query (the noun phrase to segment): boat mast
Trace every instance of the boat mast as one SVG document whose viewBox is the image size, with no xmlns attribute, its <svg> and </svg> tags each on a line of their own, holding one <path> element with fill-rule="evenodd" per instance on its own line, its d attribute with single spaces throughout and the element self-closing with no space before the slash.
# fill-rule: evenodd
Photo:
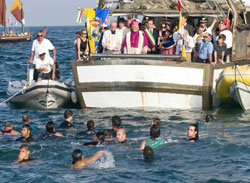
<svg viewBox="0 0 250 183">
<path fill-rule="evenodd" d="M 24 15 L 23 12 L 23 4 L 21 3 L 21 20 L 25 19 L 24 18 L 22 15 Z M 24 22 L 22 21 L 22 33 L 24 33 Z"/>
<path fill-rule="evenodd" d="M 5 0 L 2 0 L 2 20 L 1 20 L 3 27 L 3 35 L 7 34 L 6 33 L 6 19 L 5 21 L 6 15 L 6 8 L 5 10 L 6 7 Z"/>
</svg>

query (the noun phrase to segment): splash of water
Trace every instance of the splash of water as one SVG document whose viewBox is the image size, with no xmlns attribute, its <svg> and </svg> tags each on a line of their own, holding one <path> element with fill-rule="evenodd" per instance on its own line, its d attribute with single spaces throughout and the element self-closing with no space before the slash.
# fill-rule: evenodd
<svg viewBox="0 0 250 183">
<path fill-rule="evenodd" d="M 107 151 L 105 151 L 106 153 L 107 154 L 101 157 L 96 161 L 89 166 L 92 168 L 97 169 L 101 169 L 114 168 L 115 166 L 115 161 L 113 156 L 111 152 Z"/>
</svg>

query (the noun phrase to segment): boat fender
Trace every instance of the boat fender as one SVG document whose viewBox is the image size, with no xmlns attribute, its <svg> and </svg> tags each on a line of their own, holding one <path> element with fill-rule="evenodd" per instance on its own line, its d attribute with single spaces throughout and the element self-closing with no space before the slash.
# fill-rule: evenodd
<svg viewBox="0 0 250 183">
<path fill-rule="evenodd" d="M 75 92 L 71 92 L 71 99 L 73 103 L 77 103 L 77 96 Z"/>
</svg>

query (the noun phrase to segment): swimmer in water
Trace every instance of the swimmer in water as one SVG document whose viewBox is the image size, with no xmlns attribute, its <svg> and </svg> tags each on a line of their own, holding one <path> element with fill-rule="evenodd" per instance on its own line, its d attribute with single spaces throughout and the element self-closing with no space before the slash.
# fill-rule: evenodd
<svg viewBox="0 0 250 183">
<path fill-rule="evenodd" d="M 92 142 L 88 142 L 83 145 L 85 146 L 95 146 L 101 144 L 103 144 L 105 138 L 103 133 L 101 132 L 97 132 L 95 136 L 93 138 Z"/>
<path fill-rule="evenodd" d="M 160 122 L 162 121 L 158 118 L 152 118 L 151 122 L 151 126 L 155 125 L 159 125 L 160 127 Z"/>
<path fill-rule="evenodd" d="M 94 129 L 95 125 L 95 122 L 93 120 L 89 120 L 88 122 L 87 120 L 87 131 L 81 132 L 80 132 L 76 135 L 95 135 L 96 133 Z"/>
<path fill-rule="evenodd" d="M 74 150 L 72 154 L 73 162 L 72 160 L 72 165 L 69 167 L 72 169 L 80 169 L 80 168 L 93 162 L 100 158 L 102 156 L 106 154 L 104 151 L 99 151 L 92 156 L 93 157 L 88 158 L 84 158 L 84 156 L 81 150 L 77 149 L 78 150 Z"/>
<path fill-rule="evenodd" d="M 205 120 L 207 123 L 215 121 L 214 120 L 214 119 L 213 115 L 209 114 L 208 114 L 205 119 Z"/>
<path fill-rule="evenodd" d="M 70 110 L 66 110 L 64 113 L 64 115 L 65 121 L 60 124 L 59 128 L 69 128 L 74 127 L 72 123 L 73 116 L 73 112 Z"/>
<path fill-rule="evenodd" d="M 0 130 L 0 134 L 7 135 L 19 135 L 20 133 L 14 130 L 12 125 L 11 122 L 7 121 L 6 123 L 5 121 L 5 125 L 3 130 Z"/>
<path fill-rule="evenodd" d="M 126 137 L 126 130 L 121 128 L 117 130 L 117 133 L 116 138 L 118 143 L 126 143 L 127 142 Z"/>
<path fill-rule="evenodd" d="M 114 115 L 116 116 L 113 116 L 111 120 L 112 120 L 112 135 L 115 136 L 116 136 L 116 134 L 121 125 L 121 119 L 118 115 Z"/>
<path fill-rule="evenodd" d="M 30 125 L 31 129 L 31 130 L 35 130 L 37 127 L 33 125 L 30 124 L 30 119 L 28 115 L 26 114 L 24 114 L 22 118 L 23 123 L 26 124 Z"/>
<path fill-rule="evenodd" d="M 26 124 L 22 126 L 22 133 L 21 131 L 22 137 L 19 138 L 15 141 L 19 141 L 23 143 L 27 143 L 37 140 L 31 136 L 31 129 L 30 125 L 29 125 Z"/>
<path fill-rule="evenodd" d="M 146 146 L 143 150 L 143 154 L 145 159 L 152 159 L 153 157 L 154 152 L 152 148 L 148 146 Z"/>
<path fill-rule="evenodd" d="M 199 135 L 198 124 L 193 124 L 189 125 L 189 127 L 187 133 L 187 137 L 189 138 L 189 142 L 197 142 L 199 139 Z"/>
<path fill-rule="evenodd" d="M 55 125 L 53 121 L 50 121 L 46 123 L 46 129 L 47 133 L 43 136 L 49 137 L 56 136 L 62 137 L 64 136 L 60 133 L 55 131 Z"/>
<path fill-rule="evenodd" d="M 109 129 L 105 129 L 103 132 L 105 139 L 104 140 L 105 142 L 109 142 L 113 141 L 112 133 Z"/>
<path fill-rule="evenodd" d="M 156 148 L 164 144 L 167 144 L 167 142 L 164 138 L 160 137 L 160 126 L 158 125 L 153 125 L 152 127 L 151 125 L 150 132 L 150 139 L 147 139 L 142 142 L 139 148 L 139 150 L 144 150 L 145 147 L 148 146 L 152 148 Z"/>
<path fill-rule="evenodd" d="M 27 164 L 31 162 L 31 161 L 35 161 L 29 156 L 30 154 L 30 150 L 28 145 L 24 144 L 20 146 L 19 151 L 19 155 L 17 159 L 13 164 Z"/>
</svg>

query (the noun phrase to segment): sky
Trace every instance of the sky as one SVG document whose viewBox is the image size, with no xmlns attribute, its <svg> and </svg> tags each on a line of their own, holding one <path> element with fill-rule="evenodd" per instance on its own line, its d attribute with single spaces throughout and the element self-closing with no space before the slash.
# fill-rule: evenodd
<svg viewBox="0 0 250 183">
<path fill-rule="evenodd" d="M 96 6 L 96 0 L 21 0 L 22 4 L 23 2 L 23 7 L 25 15 L 25 26 L 68 26 L 81 25 L 75 22 L 76 19 L 78 10 L 77 11 L 78 7 L 87 8 L 95 8 Z M 6 16 L 11 18 L 13 20 L 15 19 L 10 12 L 10 10 L 14 1 L 15 0 L 6 0 L 7 15 Z"/>
</svg>

